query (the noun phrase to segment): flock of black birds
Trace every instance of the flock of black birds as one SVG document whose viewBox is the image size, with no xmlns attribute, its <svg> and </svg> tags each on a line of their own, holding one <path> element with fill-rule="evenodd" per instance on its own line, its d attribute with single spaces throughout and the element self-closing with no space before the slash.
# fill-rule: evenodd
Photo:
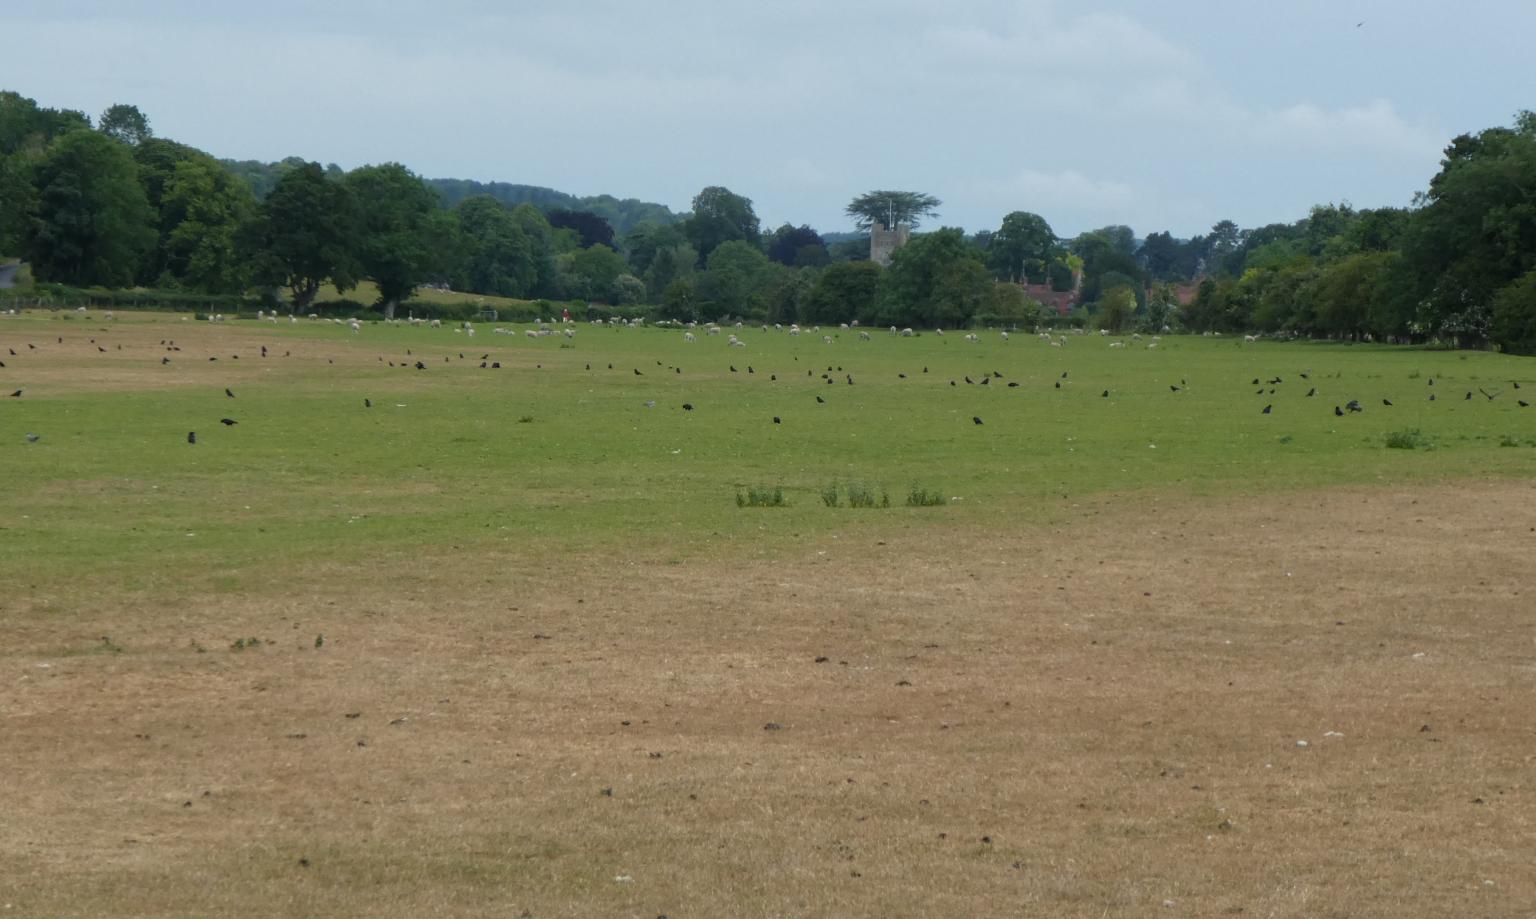
<svg viewBox="0 0 1536 919">
<path fill-rule="evenodd" d="M 1285 384 L 1284 378 L 1278 375 L 1268 378 L 1254 377 L 1249 385 L 1258 387 L 1257 394 L 1275 396 Z M 839 365 L 828 364 L 819 377 L 829 386 L 838 384 L 834 374 L 841 375 L 846 386 L 855 386 L 854 375 Z M 1002 381 L 1005 377 L 999 370 L 979 374 L 979 381 L 966 374 L 959 377 L 969 386 L 989 386 L 995 380 Z M 1334 416 L 1340 418 L 1366 411 L 1358 399 L 1352 398 L 1332 408 Z M 425 372 L 429 366 L 421 359 L 394 361 L 381 354 L 378 361 L 401 369 L 412 368 Z M 171 364 L 171 355 L 182 350 L 173 339 L 161 339 L 160 344 L 167 353 L 161 356 L 161 367 Z M 487 352 L 478 359 L 480 369 L 500 370 L 503 365 Z M 1188 380 L 1180 378 L 1179 384 L 1169 384 L 1170 393 L 1176 396 L 1190 391 Z M 1491 402 L 1503 395 L 1503 390 L 1489 391 L 1479 386 L 1476 391 Z M 1070 371 L 1063 371 L 1053 383 L 1054 390 L 1062 390 L 1070 378 Z M 1428 401 L 1436 401 L 1435 378 L 1427 379 Z M 1268 401 L 1259 412 L 1267 417 L 1275 412 L 1276 402 Z M 678 375 L 684 373 L 680 366 L 665 365 L 658 359 L 655 364 Z M 218 422 L 228 428 L 240 424 L 235 418 L 221 417 Z M 1305 398 L 1316 398 L 1319 389 L 1313 384 L 1305 394 Z M 91 337 L 90 342 L 99 354 L 109 352 Z M 196 431 L 188 431 L 186 439 L 189 444 L 197 444 Z M 223 391 L 226 399 L 236 399 L 236 394 L 227 386 Z M 10 393 L 10 398 L 21 398 L 26 390 L 19 388 Z M 684 412 L 694 412 L 693 402 L 684 402 L 681 406 Z M 40 436 L 30 432 L 25 436 L 29 443 L 38 442 Z M 1391 398 L 1382 397 L 1382 406 L 1392 408 L 1395 404 Z M 269 347 L 260 344 L 261 358 L 269 357 Z M 985 425 L 980 415 L 972 415 L 974 426 Z M 824 405 L 828 402 L 821 394 L 814 396 L 816 404 Z M 741 372 L 735 364 L 728 364 L 727 368 L 733 375 Z M 1101 398 L 1109 399 L 1113 393 L 1110 389 L 1102 389 Z M 901 371 L 896 374 L 898 380 L 908 380 L 908 372 Z M 783 424 L 782 416 L 774 415 L 771 422 L 776 425 Z M 1475 392 L 1467 390 L 1463 401 L 1472 401 Z M 638 378 L 646 375 L 636 366 L 631 372 Z M 1519 408 L 1529 408 L 1529 402 L 1517 398 Z M 755 366 L 746 365 L 746 374 L 756 375 Z M 1020 382 L 1008 381 L 1007 388 L 1020 388 Z M 364 398 L 364 408 L 373 408 L 372 399 Z M 1310 381 L 1310 372 L 1300 372 L 1300 379 Z M 768 375 L 770 383 L 779 380 L 776 372 Z M 27 342 L 28 351 L 37 351 L 37 345 Z M 11 357 L 19 356 L 15 348 L 7 348 Z M 416 358 L 411 349 L 406 348 L 406 358 Z M 806 377 L 816 377 L 816 371 L 808 368 Z M 1510 381 L 1513 389 L 1520 390 L 1519 381 Z M 959 385 L 955 378 L 947 381 L 952 388 Z M 653 399 L 644 403 L 649 409 L 656 405 Z M 931 368 L 923 366 L 920 374 L 929 374 Z M 208 356 L 208 362 L 218 361 L 218 356 Z M 592 371 L 592 363 L 585 363 L 585 370 Z M 466 361 L 466 355 L 459 351 L 458 358 Z M 451 357 L 443 356 L 444 363 L 451 363 Z M 56 338 L 58 344 L 64 344 L 63 336 Z M 239 360 L 239 354 L 232 354 L 231 360 Z M 614 371 L 614 364 L 610 362 L 606 368 Z M 291 351 L 284 351 L 284 357 L 291 357 Z M 7 365 L 0 360 L 0 369 Z M 119 343 L 115 350 L 123 350 Z"/>
</svg>

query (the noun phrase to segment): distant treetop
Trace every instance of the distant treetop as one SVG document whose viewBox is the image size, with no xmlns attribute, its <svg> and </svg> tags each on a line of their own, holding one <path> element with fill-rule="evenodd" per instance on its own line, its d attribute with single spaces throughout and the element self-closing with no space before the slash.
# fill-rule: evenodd
<svg viewBox="0 0 1536 919">
<path fill-rule="evenodd" d="M 938 198 L 924 193 L 909 191 L 874 190 L 857 197 L 846 206 L 845 213 L 854 219 L 859 230 L 867 230 L 876 222 L 888 227 L 901 223 L 906 223 L 915 230 L 923 217 L 937 216 L 937 209 L 942 203 Z"/>
</svg>

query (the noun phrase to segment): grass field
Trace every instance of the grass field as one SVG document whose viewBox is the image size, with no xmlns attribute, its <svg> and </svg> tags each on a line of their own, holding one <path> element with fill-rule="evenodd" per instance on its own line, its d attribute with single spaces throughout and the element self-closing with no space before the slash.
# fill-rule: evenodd
<svg viewBox="0 0 1536 919">
<path fill-rule="evenodd" d="M 744 349 L 708 334 L 579 326 L 571 339 L 381 325 L 197 323 L 166 316 L 45 314 L 0 317 L 0 412 L 7 500 L 0 512 L 0 655 L 8 811 L 0 823 L 0 902 L 18 915 L 1121 915 L 1529 915 L 1536 907 L 1530 604 L 1536 461 L 1536 363 L 1495 354 L 1170 337 L 1159 342 L 943 336 L 739 332 Z M 738 494 L 780 490 L 784 507 L 738 508 Z M 891 507 L 848 508 L 849 489 L 889 497 Z M 906 507 L 913 489 L 944 498 L 940 506 Z"/>
</svg>

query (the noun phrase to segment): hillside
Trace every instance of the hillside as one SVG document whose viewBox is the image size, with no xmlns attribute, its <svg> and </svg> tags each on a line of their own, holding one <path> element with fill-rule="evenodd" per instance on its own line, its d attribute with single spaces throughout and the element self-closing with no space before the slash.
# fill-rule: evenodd
<svg viewBox="0 0 1536 919">
<path fill-rule="evenodd" d="M 609 194 L 581 197 L 545 187 L 499 182 L 484 183 L 472 180 L 439 178 L 425 180 L 440 196 L 445 207 L 452 208 L 464 199 L 479 195 L 488 195 L 511 207 L 528 202 L 543 211 L 561 209 L 594 213 L 608 221 L 618 236 L 643 223 L 670 224 L 682 218 L 664 205 L 631 198 L 619 199 Z M 291 156 L 279 162 L 220 160 L 228 169 L 248 182 L 259 199 L 270 191 L 284 171 L 305 161 Z M 343 173 L 339 166 L 332 164 L 326 167 L 327 173 L 338 177 Z"/>
</svg>

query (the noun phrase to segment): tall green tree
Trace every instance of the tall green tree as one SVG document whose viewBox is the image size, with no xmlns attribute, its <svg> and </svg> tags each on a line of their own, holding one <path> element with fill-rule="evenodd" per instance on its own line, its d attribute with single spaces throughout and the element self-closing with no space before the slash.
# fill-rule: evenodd
<svg viewBox="0 0 1536 919">
<path fill-rule="evenodd" d="M 455 210 L 461 259 L 453 283 L 454 288 L 475 293 L 520 298 L 531 297 L 539 281 L 538 268 L 532 243 L 523 228 L 504 205 L 488 195 L 479 195 L 462 200 Z"/>
<path fill-rule="evenodd" d="M 825 242 L 819 234 L 806 224 L 798 227 L 785 223 L 776 230 L 768 241 L 767 254 L 771 260 L 783 265 L 794 267 L 815 267 L 826 265 L 830 260 Z"/>
<path fill-rule="evenodd" d="M 1045 267 L 1057 246 L 1056 235 L 1044 218 L 1037 214 L 1021 211 L 1014 211 L 1005 216 L 999 228 L 986 242 L 986 264 L 1002 280 L 1019 281 L 1032 280 L 1038 283 L 1046 281 Z"/>
<path fill-rule="evenodd" d="M 362 270 L 357 254 L 360 247 L 360 220 L 355 196 L 350 185 L 330 180 L 318 163 L 309 163 L 286 170 L 262 203 L 247 231 L 244 244 L 257 284 L 287 288 L 294 311 L 308 310 L 323 283 L 330 282 L 341 292 L 355 287 Z"/>
<path fill-rule="evenodd" d="M 821 272 L 803 302 L 802 321 L 810 323 L 839 323 L 854 321 L 869 322 L 876 318 L 875 307 L 883 269 L 876 263 L 867 260 L 832 264 Z"/>
<path fill-rule="evenodd" d="M 719 245 L 732 241 L 741 241 L 756 247 L 760 239 L 760 223 L 750 199 L 735 194 L 722 186 L 711 186 L 704 189 L 693 199 L 691 215 L 684 221 L 684 232 L 688 240 L 697 249 L 702 265 Z"/>
<path fill-rule="evenodd" d="M 127 104 L 115 104 L 102 113 L 98 121 L 98 130 L 104 135 L 132 146 L 136 146 L 153 137 L 148 118 L 135 106 Z"/>
<path fill-rule="evenodd" d="M 101 134 L 77 130 L 59 137 L 36 165 L 33 174 L 35 201 L 26 239 L 26 252 L 39 279 L 78 285 L 131 286 L 143 259 L 155 245 L 154 215 L 139 184 L 136 167 L 128 148 Z"/>
<path fill-rule="evenodd" d="M 936 232 L 918 235 L 893 254 L 891 265 L 883 275 L 878 313 L 881 325 L 913 325 L 927 327 L 960 326 L 967 322 L 978 303 L 971 299 L 977 292 L 976 269 L 985 275 L 986 271 L 975 250 L 966 240 L 963 231 L 957 228 L 942 228 Z"/>
<path fill-rule="evenodd" d="M 361 269 L 379 287 L 379 303 L 388 319 L 393 317 L 396 306 L 411 296 L 419 284 L 430 277 L 435 268 L 427 234 L 429 217 L 437 208 L 437 196 L 420 178 L 398 163 L 360 167 L 347 174 L 344 185 L 353 192 L 359 214 L 359 237 L 356 251 Z"/>
<path fill-rule="evenodd" d="M 721 244 L 711 253 L 706 263 L 706 269 L 697 277 L 697 290 L 707 314 L 761 319 L 766 317 L 765 297 L 774 266 L 756 246 L 740 239 Z"/>
<path fill-rule="evenodd" d="M 165 270 L 179 283 L 196 290 L 212 293 L 238 293 L 247 286 L 248 268 L 239 250 L 238 235 L 253 218 L 257 207 L 250 187 L 209 157 L 203 156 L 178 163 L 164 188 L 160 207 L 161 245 Z"/>
<path fill-rule="evenodd" d="M 1495 293 L 1536 266 L 1536 115 L 1527 112 L 1517 116 L 1515 128 L 1493 128 L 1454 139 L 1403 235 L 1403 255 L 1414 276 L 1415 299 L 1419 304 L 1418 325 L 1430 335 L 1450 335 L 1472 343 L 1488 338 Z"/>
<path fill-rule="evenodd" d="M 922 192 L 889 190 L 874 190 L 854 198 L 845 208 L 845 214 L 854 219 L 859 230 L 868 230 L 876 223 L 889 228 L 901 223 L 906 223 L 914 230 L 919 227 L 923 218 L 937 215 L 942 201 L 936 197 Z"/>
</svg>

